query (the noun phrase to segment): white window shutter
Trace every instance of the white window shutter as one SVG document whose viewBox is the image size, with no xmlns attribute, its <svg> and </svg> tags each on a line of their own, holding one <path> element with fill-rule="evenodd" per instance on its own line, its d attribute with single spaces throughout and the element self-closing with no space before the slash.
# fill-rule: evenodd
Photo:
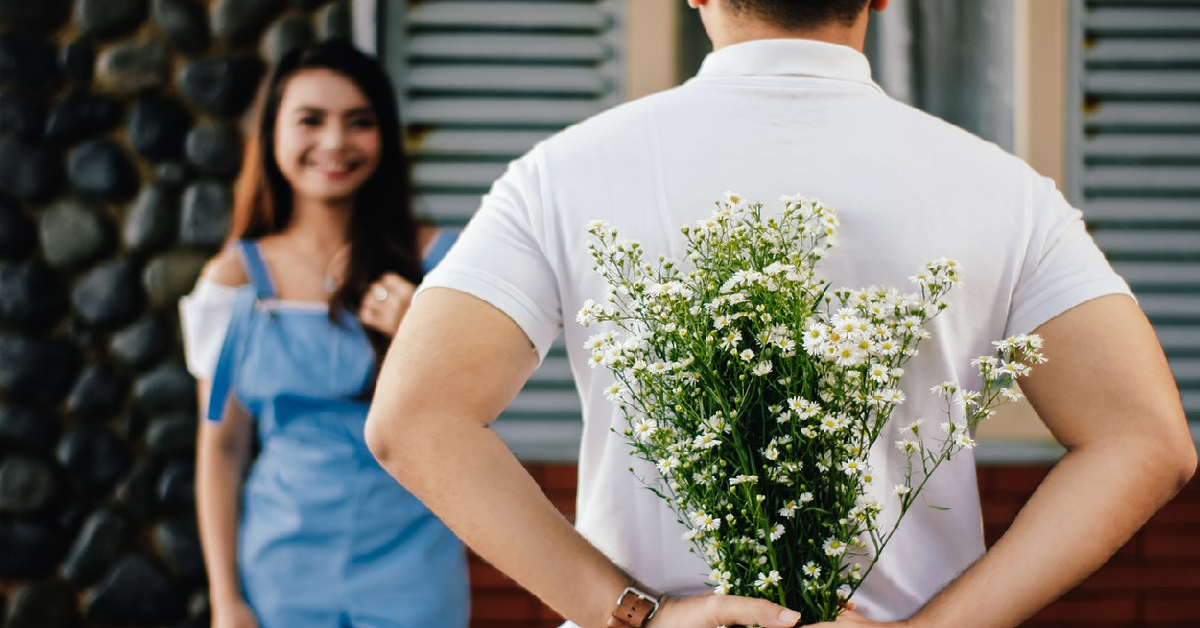
<svg viewBox="0 0 1200 628">
<path fill-rule="evenodd" d="M 1129 281 L 1140 303 L 1154 325 L 1178 383 L 1189 420 L 1200 425 L 1200 1 L 1146 2 L 1142 0 L 1074 0 L 1072 7 L 1071 79 L 1068 145 L 1068 163 L 1072 200 L 1081 207 L 1091 232 L 1116 269 Z"/>
<path fill-rule="evenodd" d="M 383 3 L 383 56 L 397 85 L 408 150 L 412 153 L 417 213 L 451 227 L 465 224 L 479 205 L 480 198 L 511 162 L 544 138 L 622 101 L 623 0 L 543 0 L 539 1 L 459 0 L 392 1 Z M 496 426 L 520 424 L 536 433 L 562 432 L 563 422 L 579 421 L 580 405 L 561 339 Z M 572 458 L 576 453 L 544 442 L 525 457 Z"/>
</svg>

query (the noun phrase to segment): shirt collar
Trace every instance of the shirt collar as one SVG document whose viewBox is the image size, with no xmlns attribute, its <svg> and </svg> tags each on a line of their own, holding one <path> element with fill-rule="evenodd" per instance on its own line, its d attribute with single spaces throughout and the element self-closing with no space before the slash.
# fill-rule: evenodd
<svg viewBox="0 0 1200 628">
<path fill-rule="evenodd" d="M 749 41 L 727 46 L 706 56 L 696 78 L 708 78 L 746 76 L 797 76 L 822 78 L 860 83 L 879 91 L 884 91 L 872 80 L 870 64 L 863 54 L 847 46 L 806 39 L 765 39 Z"/>
</svg>

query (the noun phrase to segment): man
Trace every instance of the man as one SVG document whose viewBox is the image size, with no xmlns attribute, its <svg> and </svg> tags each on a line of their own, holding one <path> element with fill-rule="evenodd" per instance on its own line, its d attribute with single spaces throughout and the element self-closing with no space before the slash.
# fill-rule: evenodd
<svg viewBox="0 0 1200 628">
<path fill-rule="evenodd" d="M 1197 459 L 1169 369 L 1148 323 L 1059 192 L 1020 161 L 948 124 L 892 101 L 875 86 L 861 52 L 869 9 L 883 10 L 888 0 L 691 0 L 715 46 L 697 77 L 682 87 L 618 107 L 551 138 L 511 165 L 440 268 L 428 277 L 386 359 L 367 427 L 369 443 L 383 465 L 431 507 L 476 551 L 580 627 L 641 626 L 661 594 L 669 594 L 649 621 L 652 628 L 711 628 L 718 625 L 790 626 L 798 616 L 768 601 L 703 594 L 707 570 L 688 549 L 674 515 L 627 470 L 637 463 L 614 430 L 624 427 L 623 417 L 601 394 L 612 375 L 586 367 L 585 332 L 572 318 L 586 298 L 602 298 L 606 289 L 586 250 L 588 220 L 604 219 L 642 242 L 648 257 L 681 251 L 678 227 L 706 216 L 726 188 L 769 205 L 784 194 L 817 197 L 840 213 L 840 243 L 820 265 L 833 286 L 883 285 L 903 288 L 920 263 L 944 256 L 960 261 L 963 281 L 903 380 L 909 400 L 899 412 L 941 421 L 931 386 L 945 380 L 968 380 L 970 358 L 990 353 L 990 340 L 1034 330 L 1044 338 L 1048 361 L 1021 383 L 1039 416 L 1068 450 L 1001 540 L 984 555 L 974 471 L 969 454 L 940 469 L 925 490 L 929 501 L 952 509 L 913 508 L 840 623 L 992 628 L 1013 627 L 1093 572 L 1193 475 Z M 561 517 L 488 425 L 514 397 L 560 330 L 565 334 L 584 409 L 576 531 Z M 886 434 L 874 468 L 883 474 L 903 465 Z"/>
</svg>

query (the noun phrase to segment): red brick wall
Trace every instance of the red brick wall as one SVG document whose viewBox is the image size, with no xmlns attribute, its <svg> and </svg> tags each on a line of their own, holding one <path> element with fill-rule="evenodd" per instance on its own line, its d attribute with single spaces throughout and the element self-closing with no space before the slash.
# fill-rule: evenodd
<svg viewBox="0 0 1200 628">
<path fill-rule="evenodd" d="M 1077 588 L 1024 624 L 1023 628 L 1200 628 L 1200 478 L 1193 480 L 1178 497 L 1160 511 L 1108 564 Z M 492 567 L 472 555 L 471 571 L 473 592 L 472 628 L 551 628 L 561 623 L 561 618 Z M 989 543 L 1003 533 L 1048 470 L 1046 466 L 1007 466 L 981 468 L 979 480 L 982 495 L 985 532 Z M 574 515 L 575 465 L 531 464 L 527 466 L 553 503 L 570 518 Z"/>
<path fill-rule="evenodd" d="M 1193 480 L 1178 496 L 1155 515 L 1104 567 L 1074 590 L 1027 622 L 1023 628 L 1200 628 L 1200 482 L 1199 478 Z M 989 542 L 1005 531 L 1018 510 L 1048 471 L 1047 467 L 994 467 L 981 469 L 980 478 L 986 533 Z"/>
</svg>

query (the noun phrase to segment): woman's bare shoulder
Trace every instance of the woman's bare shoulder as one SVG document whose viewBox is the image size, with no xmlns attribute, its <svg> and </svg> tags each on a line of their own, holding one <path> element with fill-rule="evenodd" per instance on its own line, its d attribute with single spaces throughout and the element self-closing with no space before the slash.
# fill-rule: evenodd
<svg viewBox="0 0 1200 628">
<path fill-rule="evenodd" d="M 247 275 L 240 255 L 234 247 L 230 247 L 223 250 L 207 262 L 201 273 L 201 277 L 215 284 L 232 287 L 236 287 L 250 283 Z"/>
<path fill-rule="evenodd" d="M 438 225 L 423 223 L 418 226 L 417 231 L 417 250 L 423 253 L 427 251 L 440 234 L 441 229 Z"/>
</svg>

